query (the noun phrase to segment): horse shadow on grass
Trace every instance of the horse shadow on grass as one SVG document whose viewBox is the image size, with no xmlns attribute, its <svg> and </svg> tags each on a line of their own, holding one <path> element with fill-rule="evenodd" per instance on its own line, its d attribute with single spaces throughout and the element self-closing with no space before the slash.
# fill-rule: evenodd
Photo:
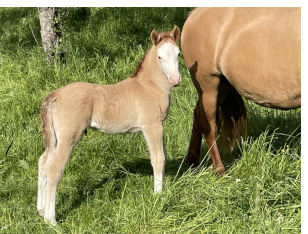
<svg viewBox="0 0 308 234">
<path fill-rule="evenodd" d="M 104 187 L 108 183 L 111 178 L 105 177 L 98 180 L 93 180 L 90 174 L 84 174 L 84 176 L 80 177 L 75 181 L 73 186 L 75 186 L 77 190 L 74 194 L 73 197 L 68 199 L 68 194 L 62 194 L 58 198 L 57 203 L 63 205 L 56 209 L 57 215 L 57 219 L 59 223 L 63 222 L 66 218 L 73 210 L 77 209 L 89 200 L 92 200 L 95 196 L 96 191 Z M 121 190 L 122 183 L 125 179 L 128 174 L 138 174 L 144 176 L 153 176 L 153 171 L 150 160 L 149 158 L 135 158 L 134 160 L 126 161 L 121 164 L 121 168 L 125 170 L 115 170 L 113 173 L 112 178 L 115 181 L 112 194 L 115 196 L 116 192 L 117 191 Z M 189 166 L 184 162 L 182 158 L 178 158 L 174 159 L 166 160 L 166 169 L 165 175 L 178 176 L 182 175 L 185 171 L 189 169 Z"/>
<path fill-rule="evenodd" d="M 62 204 L 62 206 L 58 206 L 58 209 L 56 209 L 57 215 L 57 219 L 59 223 L 63 222 L 69 214 L 73 211 L 77 209 L 89 200 L 94 199 L 97 190 L 99 190 L 108 184 L 108 183 L 111 178 L 105 177 L 94 181 L 91 174 L 84 174 L 83 176 L 78 178 L 71 186 L 75 187 L 77 190 L 71 198 L 68 198 L 68 193 L 61 194 L 58 198 L 57 204 Z M 138 157 L 133 160 L 126 161 L 121 164 L 121 168 L 125 171 L 117 170 L 114 171 L 112 177 L 115 181 L 113 189 L 114 196 L 116 192 L 121 190 L 122 183 L 125 179 L 128 174 L 134 174 L 144 176 L 153 176 L 153 167 L 152 169 L 150 158 L 144 158 Z M 179 178 L 188 170 L 197 170 L 204 167 L 211 167 L 211 161 L 208 155 L 206 155 L 207 151 L 206 147 L 202 145 L 201 151 L 201 155 L 205 155 L 200 160 L 204 159 L 202 163 L 198 169 L 191 168 L 185 161 L 185 156 L 172 159 L 167 159 L 165 167 L 165 176 L 175 177 Z"/>
<path fill-rule="evenodd" d="M 93 197 L 96 190 L 101 188 L 108 182 L 108 178 L 104 178 L 98 181 L 92 182 L 89 186 L 88 181 L 92 180 L 90 175 L 86 175 L 81 178 L 77 180 L 73 186 L 77 186 L 77 190 L 76 194 L 73 199 L 69 198 L 69 200 L 66 195 L 67 194 L 62 194 L 62 196 L 59 196 L 57 200 L 58 200 L 56 206 L 57 208 L 57 204 L 62 204 L 62 206 L 57 209 L 56 209 L 58 222 L 61 223 L 64 221 L 71 211 L 77 209 L 83 204 L 90 198 Z"/>
</svg>

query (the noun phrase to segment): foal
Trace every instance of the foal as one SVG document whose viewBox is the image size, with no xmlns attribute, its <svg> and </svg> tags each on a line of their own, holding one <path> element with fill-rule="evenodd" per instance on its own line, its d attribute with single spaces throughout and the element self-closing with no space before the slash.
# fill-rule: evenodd
<svg viewBox="0 0 308 234">
<path fill-rule="evenodd" d="M 113 85 L 102 85 L 83 82 L 72 83 L 56 90 L 46 96 L 41 107 L 42 130 L 45 148 L 44 152 L 39 159 L 38 166 L 38 186 L 37 209 L 40 215 L 54 226 L 56 224 L 55 215 L 56 186 L 63 172 L 65 165 L 74 146 L 81 138 L 86 129 L 90 126 L 106 133 L 142 132 L 148 144 L 154 175 L 154 192 L 162 192 L 165 158 L 163 140 L 163 122 L 166 118 L 168 113 L 170 93 L 171 87 L 179 85 L 181 78 L 178 69 L 179 48 L 176 44 L 180 34 L 179 28 L 175 26 L 170 32 L 158 34 L 154 29 L 150 36 L 153 44 L 138 67 L 133 76 Z"/>
</svg>

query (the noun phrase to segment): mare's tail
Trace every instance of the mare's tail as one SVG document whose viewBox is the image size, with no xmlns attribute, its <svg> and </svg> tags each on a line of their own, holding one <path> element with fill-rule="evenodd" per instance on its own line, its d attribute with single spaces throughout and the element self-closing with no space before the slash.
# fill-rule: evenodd
<svg viewBox="0 0 308 234">
<path fill-rule="evenodd" d="M 220 107 L 220 110 L 217 111 L 217 119 L 218 133 L 220 129 L 222 130 L 218 142 L 220 148 L 224 153 L 232 151 L 236 148 L 238 141 L 240 144 L 242 138 L 246 137 L 247 133 L 247 127 L 246 110 L 243 99 L 240 95 L 235 89 L 235 88 L 230 85 L 231 89 L 226 97 L 223 101 Z"/>
<path fill-rule="evenodd" d="M 53 125 L 52 116 L 52 107 L 56 99 L 55 94 L 51 93 L 44 98 L 40 111 L 41 120 L 42 124 L 42 131 L 43 139 L 45 150 L 47 152 L 53 149 L 57 144 L 57 140 L 55 132 Z"/>
</svg>

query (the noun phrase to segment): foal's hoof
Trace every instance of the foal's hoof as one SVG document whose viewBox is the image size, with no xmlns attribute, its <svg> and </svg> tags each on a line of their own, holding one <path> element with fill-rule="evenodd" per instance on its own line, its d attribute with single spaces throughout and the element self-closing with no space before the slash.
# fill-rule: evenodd
<svg viewBox="0 0 308 234">
<path fill-rule="evenodd" d="M 45 218 L 44 217 L 44 221 L 49 224 L 53 226 L 57 226 L 55 225 L 57 224 L 55 220 L 49 220 Z"/>
<path fill-rule="evenodd" d="M 56 226 L 57 222 L 56 224 L 56 220 L 54 216 L 51 216 L 49 217 L 45 215 L 44 217 L 44 221 L 49 224 L 53 226 Z"/>
</svg>

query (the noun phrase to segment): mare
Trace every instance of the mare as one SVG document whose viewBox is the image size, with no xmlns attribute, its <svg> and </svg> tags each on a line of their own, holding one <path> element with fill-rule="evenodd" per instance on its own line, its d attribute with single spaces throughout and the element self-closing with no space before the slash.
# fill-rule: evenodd
<svg viewBox="0 0 308 234">
<path fill-rule="evenodd" d="M 191 12 L 182 29 L 181 43 L 183 56 L 195 87 L 198 93 L 198 99 L 194 112 L 194 119 L 192 133 L 186 161 L 192 165 L 199 165 L 201 140 L 204 135 L 212 161 L 214 171 L 219 174 L 224 173 L 225 169 L 220 157 L 216 141 L 220 134 L 225 137 L 225 146 L 232 150 L 238 140 L 246 135 L 246 111 L 242 96 L 262 106 L 280 109 L 289 109 L 301 107 L 301 35 L 300 8 L 197 8 Z"/>
<path fill-rule="evenodd" d="M 41 108 L 42 131 L 45 149 L 44 153 L 40 156 L 38 164 L 38 185 L 37 210 L 44 219 L 52 225 L 56 224 L 55 212 L 56 188 L 70 154 L 76 144 L 81 138 L 89 126 L 108 133 L 142 132 L 148 145 L 154 174 L 154 192 L 162 192 L 165 158 L 163 136 L 163 121 L 167 118 L 171 87 L 179 85 L 181 78 L 178 67 L 179 48 L 176 43 L 180 35 L 180 29 L 175 25 L 171 31 L 158 34 L 154 28 L 150 36 L 153 45 L 148 51 L 132 76 L 113 85 L 104 85 L 81 82 L 71 83 L 56 90 L 47 95 L 43 101 Z"/>
</svg>

